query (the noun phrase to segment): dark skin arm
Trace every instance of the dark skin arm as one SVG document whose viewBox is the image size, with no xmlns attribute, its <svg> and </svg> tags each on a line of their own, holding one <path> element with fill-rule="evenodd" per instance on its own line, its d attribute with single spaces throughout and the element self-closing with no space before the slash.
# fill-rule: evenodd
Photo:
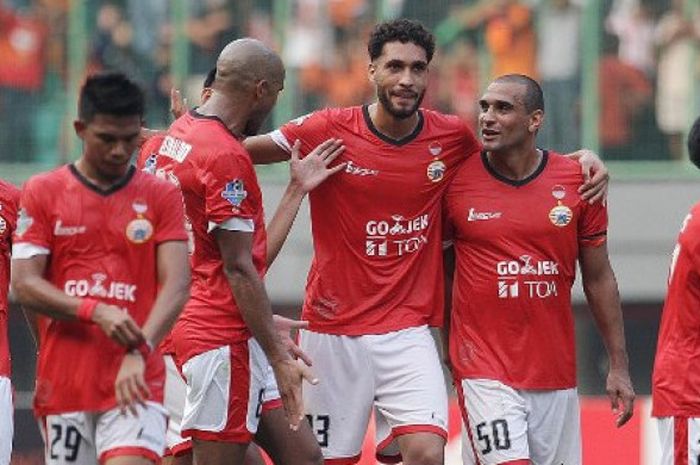
<svg viewBox="0 0 700 465">
<path fill-rule="evenodd" d="M 602 338 L 608 354 L 610 366 L 607 379 L 606 388 L 613 412 L 616 416 L 616 426 L 621 427 L 632 417 L 635 395 L 629 373 L 628 360 L 625 343 L 624 326 L 617 284 L 615 277 L 608 258 L 607 248 L 605 244 L 598 247 L 581 247 L 579 254 L 579 259 L 584 290 L 593 316 Z"/>
<path fill-rule="evenodd" d="M 216 228 L 213 232 L 221 253 L 225 273 L 238 307 L 247 326 L 265 353 L 274 372 L 286 413 L 292 429 L 297 429 L 304 416 L 304 411 L 301 391 L 304 378 L 313 384 L 317 382 L 308 368 L 292 359 L 289 355 L 274 326 L 270 304 L 262 281 L 254 265 L 252 255 L 253 233 L 247 232 L 232 231 Z"/>
<path fill-rule="evenodd" d="M 285 150 L 276 144 L 269 135 L 258 135 L 256 136 L 248 137 L 243 141 L 243 145 L 250 154 L 252 159 L 255 164 L 266 164 L 289 160 L 291 155 Z"/>
</svg>

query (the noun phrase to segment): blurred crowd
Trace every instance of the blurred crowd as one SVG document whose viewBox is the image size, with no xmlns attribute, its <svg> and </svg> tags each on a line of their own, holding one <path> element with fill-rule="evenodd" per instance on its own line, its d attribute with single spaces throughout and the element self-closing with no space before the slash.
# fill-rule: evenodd
<svg viewBox="0 0 700 465">
<path fill-rule="evenodd" d="M 149 95 L 147 123 L 157 128 L 169 124 L 169 89 L 174 85 L 181 87 L 192 103 L 197 101 L 204 75 L 212 68 L 222 45 L 235 37 L 250 35 L 265 41 L 281 50 L 289 71 L 282 108 L 291 117 L 325 106 L 344 106 L 364 103 L 372 97 L 367 75 L 366 36 L 379 17 L 407 16 L 420 19 L 435 31 L 440 46 L 431 69 L 430 86 L 423 105 L 458 115 L 475 127 L 478 108 L 475 104 L 484 83 L 500 73 L 520 72 L 538 78 L 545 92 L 547 121 L 539 138 L 540 145 L 565 152 L 581 145 L 582 46 L 584 41 L 599 40 L 598 83 L 599 110 L 598 131 L 602 155 L 607 159 L 682 159 L 682 134 L 694 112 L 698 77 L 697 52 L 700 35 L 700 16 L 693 13 L 693 0 L 601 0 L 596 34 L 592 36 L 583 15 L 586 0 L 272 0 L 182 0 L 186 13 L 182 28 L 187 39 L 187 77 L 176 83 L 171 64 L 175 33 L 171 0 L 85 0 L 87 17 L 81 30 L 87 47 L 86 73 L 102 69 L 121 69 L 139 81 Z M 68 115 L 66 98 L 69 49 L 69 0 L 0 0 L 0 161 L 57 161 L 64 150 Z"/>
</svg>

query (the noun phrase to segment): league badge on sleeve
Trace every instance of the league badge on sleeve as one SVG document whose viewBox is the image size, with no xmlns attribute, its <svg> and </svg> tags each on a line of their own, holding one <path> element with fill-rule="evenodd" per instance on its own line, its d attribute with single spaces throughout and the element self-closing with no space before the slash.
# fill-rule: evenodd
<svg viewBox="0 0 700 465">
<path fill-rule="evenodd" d="M 7 229 L 7 223 L 5 219 L 1 216 L 0 217 L 0 235 L 4 234 Z"/>
<path fill-rule="evenodd" d="M 17 224 L 16 228 L 15 233 L 19 238 L 30 228 L 34 221 L 32 217 L 28 215 L 25 208 L 21 208 L 18 213 Z"/>
<path fill-rule="evenodd" d="M 552 195 L 557 201 L 557 205 L 550 210 L 549 218 L 553 225 L 560 227 L 565 227 L 570 223 L 573 217 L 573 213 L 570 208 L 562 203 L 563 198 L 566 196 L 566 191 L 564 186 L 556 185 L 552 189 Z"/>
<path fill-rule="evenodd" d="M 146 242 L 153 236 L 153 227 L 151 223 L 144 215 L 148 208 L 147 204 L 145 202 L 137 200 L 132 203 L 132 207 L 138 217 L 130 221 L 126 228 L 126 237 L 132 242 L 136 244 L 141 244 Z"/>
<path fill-rule="evenodd" d="M 221 194 L 221 197 L 227 201 L 234 207 L 233 210 L 236 211 L 240 206 L 247 196 L 248 194 L 245 189 L 244 182 L 240 179 L 235 179 L 226 184 L 224 189 Z"/>
</svg>

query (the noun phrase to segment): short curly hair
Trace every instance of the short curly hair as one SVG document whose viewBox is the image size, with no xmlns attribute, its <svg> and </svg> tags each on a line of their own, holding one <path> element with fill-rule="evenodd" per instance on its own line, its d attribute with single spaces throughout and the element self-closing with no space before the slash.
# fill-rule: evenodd
<svg viewBox="0 0 700 465">
<path fill-rule="evenodd" d="M 424 49 L 426 53 L 427 61 L 431 62 L 435 49 L 435 39 L 432 33 L 419 21 L 402 18 L 377 24 L 369 37 L 368 46 L 369 58 L 373 61 L 381 55 L 385 44 L 397 41 L 404 43 L 410 42 Z"/>
</svg>

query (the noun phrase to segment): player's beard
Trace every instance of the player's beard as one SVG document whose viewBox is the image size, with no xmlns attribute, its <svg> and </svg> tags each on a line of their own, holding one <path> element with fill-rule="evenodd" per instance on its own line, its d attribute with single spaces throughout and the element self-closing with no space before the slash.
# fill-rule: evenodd
<svg viewBox="0 0 700 465">
<path fill-rule="evenodd" d="M 406 119 L 412 117 L 418 109 L 425 95 L 425 91 L 421 92 L 417 97 L 414 105 L 407 109 L 396 108 L 391 102 L 388 92 L 383 92 L 378 89 L 377 96 L 380 103 L 390 115 L 398 119 Z"/>
</svg>

